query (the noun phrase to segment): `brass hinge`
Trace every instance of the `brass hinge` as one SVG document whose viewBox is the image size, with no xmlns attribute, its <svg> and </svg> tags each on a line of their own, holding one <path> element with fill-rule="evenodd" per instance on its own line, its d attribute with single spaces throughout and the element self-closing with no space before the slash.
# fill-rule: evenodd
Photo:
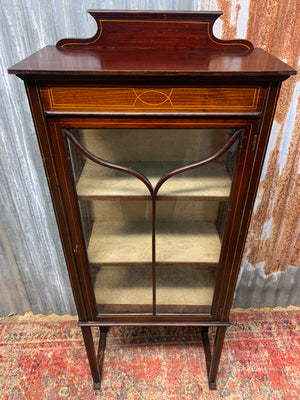
<svg viewBox="0 0 300 400">
<path fill-rule="evenodd" d="M 258 136 L 259 135 L 255 134 L 253 139 L 252 148 L 252 152 L 255 150 L 257 142 L 257 138 Z"/>
</svg>

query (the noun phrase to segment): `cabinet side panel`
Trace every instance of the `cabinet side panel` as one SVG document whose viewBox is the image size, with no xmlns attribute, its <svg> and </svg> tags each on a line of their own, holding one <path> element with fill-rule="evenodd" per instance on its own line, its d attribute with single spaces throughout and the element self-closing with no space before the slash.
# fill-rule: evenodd
<svg viewBox="0 0 300 400">
<path fill-rule="evenodd" d="M 87 313 L 84 304 L 79 280 L 76 272 L 76 268 L 72 246 L 69 235 L 69 230 L 64 209 L 62 205 L 62 200 L 61 193 L 58 182 L 53 150 L 49 138 L 49 134 L 47 124 L 44 117 L 41 99 L 40 99 L 38 87 L 35 82 L 26 82 L 26 88 L 32 114 L 39 144 L 50 191 L 59 231 L 67 264 L 70 280 L 76 305 L 80 320 L 87 320 Z"/>
<path fill-rule="evenodd" d="M 228 320 L 230 309 L 232 305 L 234 295 L 234 291 L 239 272 L 239 268 L 242 257 L 248 229 L 252 212 L 260 177 L 273 119 L 276 107 L 280 89 L 280 83 L 273 83 L 269 88 L 267 93 L 263 115 L 251 146 L 251 163 L 248 167 L 250 171 L 246 197 L 245 196 L 243 211 L 241 219 L 236 222 L 236 228 L 238 233 L 234 251 L 231 261 L 231 271 L 232 277 L 224 294 L 225 301 L 220 304 L 218 308 L 220 313 L 216 316 L 222 320 Z"/>
</svg>

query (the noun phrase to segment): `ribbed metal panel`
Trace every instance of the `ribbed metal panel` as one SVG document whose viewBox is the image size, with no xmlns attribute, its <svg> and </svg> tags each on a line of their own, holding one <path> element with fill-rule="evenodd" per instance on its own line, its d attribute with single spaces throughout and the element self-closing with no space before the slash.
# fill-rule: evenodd
<svg viewBox="0 0 300 400">
<path fill-rule="evenodd" d="M 31 310 L 35 313 L 76 313 L 49 193 L 23 83 L 15 77 L 7 75 L 7 68 L 46 45 L 54 44 L 63 37 L 90 37 L 95 31 L 94 21 L 86 14 L 86 9 L 115 9 L 224 10 L 223 22 L 216 22 L 215 35 L 227 38 L 241 37 L 249 39 L 258 47 L 262 47 L 297 68 L 299 57 L 297 44 L 300 36 L 297 2 L 290 0 L 283 2 L 248 0 L 205 0 L 201 1 L 189 0 L 113 0 L 71 0 L 1 0 L 0 5 L 1 67 L 0 102 L 1 115 L 0 126 L 0 256 L 0 314 L 21 313 Z M 236 294 L 235 306 L 246 307 L 300 305 L 299 292 L 299 233 L 299 126 L 299 75 L 284 84 L 277 112 L 254 213 L 252 220 Z"/>
</svg>

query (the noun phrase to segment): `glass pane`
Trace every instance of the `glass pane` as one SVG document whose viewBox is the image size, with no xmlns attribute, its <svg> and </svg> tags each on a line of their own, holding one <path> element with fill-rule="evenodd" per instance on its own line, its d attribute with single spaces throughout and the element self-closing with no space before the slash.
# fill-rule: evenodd
<svg viewBox="0 0 300 400">
<path fill-rule="evenodd" d="M 195 263 L 218 263 L 221 246 L 220 238 L 218 234 L 216 223 L 218 212 L 218 201 L 185 201 L 171 200 L 167 201 L 158 202 L 157 206 L 156 241 L 156 258 L 157 262 L 178 263 L 178 262 Z"/>
<path fill-rule="evenodd" d="M 156 309 L 158 313 L 197 313 L 210 312 L 219 262 L 233 174 L 238 147 L 238 139 L 224 154 L 207 164 L 171 177 L 163 185 L 158 193 L 162 201 L 157 201 L 156 238 L 156 299 L 157 305 Z M 231 137 L 225 130 L 214 130 L 210 135 L 211 147 L 215 153 Z M 171 196 L 172 188 L 176 185 L 181 188 L 179 196 Z M 210 156 L 211 149 L 207 148 L 206 158 Z M 186 165 L 192 160 L 185 160 Z M 170 195 L 163 196 L 163 192 Z"/>
<path fill-rule="evenodd" d="M 147 190 L 143 183 L 136 178 L 119 171 L 113 170 L 89 160 L 72 142 L 68 140 L 74 178 L 76 186 L 87 252 L 96 300 L 99 313 L 152 313 L 153 307 L 152 252 L 151 248 L 152 238 L 151 204 Z M 87 135 L 85 130 L 72 132 L 77 141 L 99 157 L 110 161 L 110 155 L 105 142 L 102 148 L 100 140 L 96 146 L 97 141 L 93 135 Z M 145 195 L 138 201 L 131 201 L 121 195 L 128 189 L 126 193 L 130 198 L 138 193 Z"/>
<path fill-rule="evenodd" d="M 98 308 L 98 312 L 102 314 L 107 313 L 152 313 L 152 272 L 150 266 L 127 266 L 129 267 L 111 265 L 104 267 L 95 267 L 91 266 L 91 270 L 97 304 Z"/>
<path fill-rule="evenodd" d="M 187 265 L 172 265 L 164 266 L 158 265 L 156 269 L 156 279 L 157 313 L 210 313 L 216 274 L 216 268 L 212 266 L 202 267 Z"/>
<path fill-rule="evenodd" d="M 219 210 L 219 201 L 185 201 L 171 200 L 158 202 L 156 246 L 156 257 L 157 261 L 156 274 L 156 290 L 157 312 L 196 313 L 209 312 L 212 303 L 217 269 L 221 247 L 221 240 L 217 226 L 217 221 Z"/>
<path fill-rule="evenodd" d="M 175 169 L 207 157 L 217 151 L 228 139 L 232 133 L 231 129 L 156 129 L 83 129 L 76 132 L 82 145 L 95 155 L 105 160 L 140 172 L 146 176 L 154 186 L 163 175 Z M 107 190 L 108 194 L 126 195 L 128 189 L 138 195 L 150 195 L 145 186 L 136 178 L 118 171 L 107 169 L 101 169 L 88 159 L 84 173 L 87 180 L 86 185 L 97 174 L 101 174 L 101 185 L 93 185 L 98 190 Z M 191 177 L 196 176 L 199 172 L 190 172 Z M 181 177 L 179 176 L 173 179 L 181 181 Z M 94 171 L 96 167 L 98 172 Z"/>
</svg>

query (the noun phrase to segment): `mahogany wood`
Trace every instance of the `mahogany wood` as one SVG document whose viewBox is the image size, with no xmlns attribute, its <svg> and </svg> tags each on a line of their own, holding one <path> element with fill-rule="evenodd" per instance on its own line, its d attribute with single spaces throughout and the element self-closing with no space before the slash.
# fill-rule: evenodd
<svg viewBox="0 0 300 400">
<path fill-rule="evenodd" d="M 107 333 L 108 331 L 108 327 L 103 326 L 99 329 L 100 331 L 99 340 L 97 358 L 97 362 L 99 367 L 99 371 L 100 377 L 102 374 L 102 370 L 104 359 L 104 355 L 106 340 Z M 99 389 L 100 391 L 101 381 L 100 379 L 100 385 L 98 388 L 98 382 L 96 388 L 94 387 L 95 389 Z"/>
<path fill-rule="evenodd" d="M 212 35 L 213 24 L 221 12 L 136 12 L 91 10 L 91 14 L 97 23 L 97 33 L 90 39 L 61 39 L 56 46 L 48 46 L 10 68 L 9 73 L 15 74 L 24 80 L 44 164 L 78 313 L 95 388 L 100 390 L 101 372 L 104 355 L 105 338 L 108 327 L 129 325 L 200 326 L 206 357 L 209 387 L 216 390 L 216 377 L 226 329 L 229 325 L 229 316 L 246 236 L 281 83 L 297 71 L 261 49 L 253 49 L 251 42 L 244 40 L 221 40 Z M 155 224 L 156 200 L 168 200 L 157 191 L 165 181 L 180 172 L 206 164 L 214 157 L 166 174 L 154 188 L 146 176 L 95 156 L 77 141 L 71 130 L 90 128 L 125 128 L 129 129 L 166 128 L 186 129 L 229 128 L 238 130 L 219 152 L 225 152 L 234 142 L 238 143 L 236 163 L 233 173 L 229 203 L 218 266 L 213 300 L 211 305 L 156 305 L 156 266 L 167 267 L 168 262 L 156 262 Z M 70 140 L 84 156 L 98 164 L 125 171 L 142 181 L 149 189 L 149 196 L 131 197 L 136 202 L 147 198 L 152 200 L 152 261 L 147 264 L 152 270 L 153 297 L 152 311 L 147 305 L 119 304 L 102 305 L 102 315 L 98 312 L 84 236 L 84 232 L 72 169 L 69 145 Z M 96 356 L 91 327 L 100 327 L 99 352 Z M 217 328 L 212 353 L 209 344 L 209 326 Z M 207 263 L 195 263 L 193 267 L 207 268 Z M 225 201 L 211 196 L 204 201 Z M 100 196 L 92 201 L 108 200 Z M 192 201 L 203 201 L 200 196 Z M 186 196 L 179 201 L 191 200 Z"/>
<path fill-rule="evenodd" d="M 150 90 L 148 86 L 124 87 L 99 86 L 93 85 L 88 88 L 85 86 L 48 86 L 42 89 L 45 110 L 50 111 L 82 111 L 86 109 L 90 111 L 107 112 L 119 111 L 136 112 L 178 112 L 182 113 L 191 112 L 197 113 L 204 112 L 257 112 L 261 111 L 265 91 L 264 87 L 249 86 L 242 87 L 238 86 L 234 87 L 213 87 L 215 86 L 189 88 L 181 87 L 151 87 Z"/>
<path fill-rule="evenodd" d="M 95 391 L 100 389 L 101 379 L 101 368 L 98 362 L 99 358 L 96 355 L 93 338 L 91 326 L 81 326 L 82 333 L 86 349 L 92 375 L 94 383 L 94 387 Z M 102 344 L 103 342 L 103 335 L 102 337 Z M 101 354 L 100 357 L 101 359 Z"/>
<path fill-rule="evenodd" d="M 209 49 L 221 49 L 225 51 L 244 53 L 252 50 L 253 46 L 249 41 L 243 40 L 230 40 L 224 41 L 215 37 L 213 33 L 213 25 L 215 21 L 222 13 L 220 12 L 162 12 L 156 11 L 152 12 L 118 11 L 107 11 L 87 10 L 95 20 L 98 28 L 96 33 L 91 39 L 63 39 L 58 42 L 56 48 L 65 50 L 109 48 L 123 47 L 130 48 L 156 48 L 161 49 L 176 48 Z M 141 30 L 143 33 L 142 37 L 140 34 Z M 189 34 L 185 35 L 188 29 Z"/>
</svg>

